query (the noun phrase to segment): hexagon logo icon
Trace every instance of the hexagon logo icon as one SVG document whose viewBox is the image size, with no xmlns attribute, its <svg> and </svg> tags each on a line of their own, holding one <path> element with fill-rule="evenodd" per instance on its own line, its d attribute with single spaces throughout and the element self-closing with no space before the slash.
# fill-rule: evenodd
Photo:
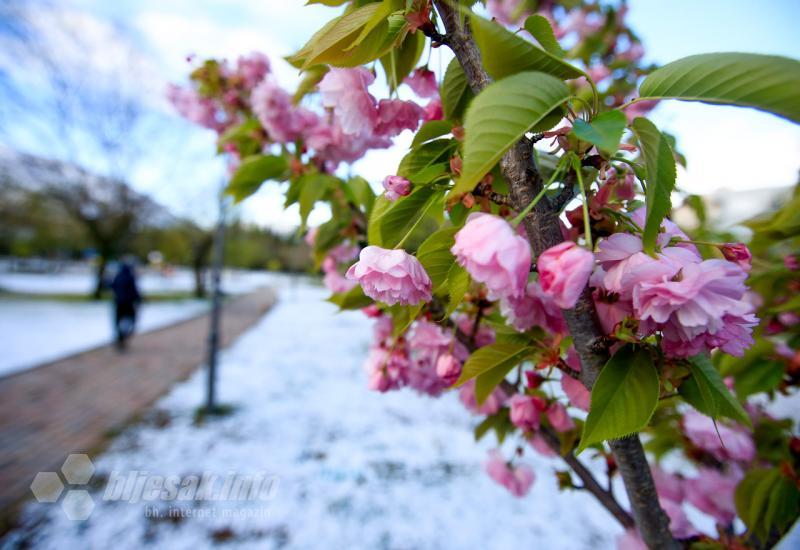
<svg viewBox="0 0 800 550">
<path fill-rule="evenodd" d="M 62 466 L 61 471 L 68 483 L 72 485 L 83 485 L 88 484 L 95 470 L 93 463 L 86 454 L 69 454 Z"/>
<path fill-rule="evenodd" d="M 33 494 L 38 502 L 52 503 L 57 501 L 64 489 L 64 485 L 56 472 L 40 472 L 36 474 L 30 487 Z"/>
<path fill-rule="evenodd" d="M 88 519 L 92 512 L 95 505 L 91 496 L 86 490 L 69 490 L 61 503 L 61 507 L 68 519 L 75 521 L 82 521 Z"/>
</svg>

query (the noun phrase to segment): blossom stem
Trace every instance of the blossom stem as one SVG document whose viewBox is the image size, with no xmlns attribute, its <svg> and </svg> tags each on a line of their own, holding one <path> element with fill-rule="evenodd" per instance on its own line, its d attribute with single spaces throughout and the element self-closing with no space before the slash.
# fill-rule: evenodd
<svg viewBox="0 0 800 550">
<path fill-rule="evenodd" d="M 563 169 L 564 162 L 564 156 L 559 161 L 559 162 L 551 177 L 546 184 L 544 184 L 541 190 L 534 198 L 511 222 L 512 227 L 516 228 L 524 219 L 542 198 L 546 192 L 556 179 Z"/>
<path fill-rule="evenodd" d="M 581 193 L 583 197 L 583 201 L 582 205 L 583 213 L 584 231 L 587 249 L 591 252 L 593 250 L 593 246 L 589 216 L 588 201 L 588 197 L 585 190 L 581 172 L 582 168 L 580 160 L 577 156 L 573 156 L 572 161 L 573 167 L 575 171 Z"/>
</svg>

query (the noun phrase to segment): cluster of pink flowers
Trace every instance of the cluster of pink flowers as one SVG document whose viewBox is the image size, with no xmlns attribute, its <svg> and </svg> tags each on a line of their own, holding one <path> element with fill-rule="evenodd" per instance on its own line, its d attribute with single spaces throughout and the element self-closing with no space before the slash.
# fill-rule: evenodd
<svg viewBox="0 0 800 550">
<path fill-rule="evenodd" d="M 358 261 L 350 267 L 346 274 L 347 279 L 358 281 L 367 296 L 381 302 L 391 305 L 398 304 L 415 305 L 422 301 L 431 301 L 432 282 L 418 259 L 399 249 L 391 250 L 373 246 L 368 246 L 361 251 Z"/>
<path fill-rule="evenodd" d="M 532 469 L 526 465 L 512 465 L 505 461 L 501 454 L 497 450 L 490 452 L 489 457 L 484 466 L 487 473 L 494 481 L 507 488 L 511 494 L 517 497 L 522 497 L 527 493 L 535 480 L 535 475 Z"/>
<path fill-rule="evenodd" d="M 356 286 L 358 283 L 343 276 L 339 267 L 342 264 L 348 264 L 359 255 L 359 248 L 343 243 L 330 250 L 322 263 L 322 269 L 324 274 L 323 281 L 324 285 L 333 293 L 340 293 L 347 292 Z M 312 234 L 310 230 L 306 237 Z"/>
<path fill-rule="evenodd" d="M 596 256 L 599 266 L 592 278 L 598 308 L 607 329 L 630 315 L 639 321 L 639 334 L 644 337 L 657 331 L 662 335 L 661 344 L 664 352 L 673 357 L 685 357 L 718 347 L 730 355 L 740 356 L 753 342 L 751 331 L 758 322 L 751 304 L 745 300 L 747 272 L 736 263 L 726 260 L 703 260 L 694 245 L 686 243 L 688 239 L 671 221 L 665 220 L 658 241 L 661 250 L 654 257 L 644 253 L 641 239 L 635 235 L 623 233 L 614 234 L 600 242 Z M 644 213 L 641 209 L 633 214 L 633 222 L 644 226 Z"/>
</svg>

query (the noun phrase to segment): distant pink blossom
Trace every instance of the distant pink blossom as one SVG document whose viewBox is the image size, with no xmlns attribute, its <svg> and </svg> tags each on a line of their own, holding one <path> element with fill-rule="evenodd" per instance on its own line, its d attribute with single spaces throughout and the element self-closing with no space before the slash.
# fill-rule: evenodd
<svg viewBox="0 0 800 550">
<path fill-rule="evenodd" d="M 473 335 L 474 327 L 474 320 L 465 314 L 462 314 L 457 316 L 455 320 L 458 328 L 465 334 L 474 338 L 476 347 L 483 347 L 491 344 L 495 342 L 496 336 L 494 330 L 485 324 L 480 324 L 478 327 L 477 333 Z"/>
<path fill-rule="evenodd" d="M 489 452 L 489 457 L 484 466 L 487 473 L 492 479 L 507 489 L 516 497 L 521 497 L 527 494 L 535 479 L 534 473 L 528 466 L 524 465 L 512 466 L 507 463 L 497 450 Z"/>
<path fill-rule="evenodd" d="M 508 398 L 507 394 L 499 386 L 495 388 L 482 405 L 478 406 L 475 394 L 475 380 L 472 379 L 462 385 L 459 391 L 459 398 L 464 406 L 474 414 L 491 415 L 496 414 L 506 402 Z"/>
<path fill-rule="evenodd" d="M 520 394 L 516 394 L 509 400 L 511 422 L 521 430 L 530 432 L 538 430 L 540 425 L 540 406 L 537 405 L 538 398 Z"/>
<path fill-rule="evenodd" d="M 194 123 L 209 129 L 219 132 L 225 127 L 217 117 L 218 109 L 212 100 L 200 96 L 194 89 L 184 88 L 172 84 L 168 84 L 166 94 L 167 98 L 181 116 Z"/>
<path fill-rule="evenodd" d="M 315 246 L 315 242 L 319 231 L 319 227 L 313 227 L 308 230 L 304 238 L 305 242 L 311 247 Z"/>
<path fill-rule="evenodd" d="M 708 417 L 694 410 L 689 410 L 683 417 L 682 422 L 683 430 L 689 440 L 697 447 L 709 453 L 720 461 L 728 461 L 732 460 L 747 463 L 755 459 L 755 445 L 751 434 L 741 427 L 730 427 L 718 420 L 715 427 L 713 421 Z"/>
<path fill-rule="evenodd" d="M 439 90 L 435 73 L 431 71 L 426 67 L 420 67 L 415 70 L 402 81 L 409 86 L 417 96 L 424 98 L 432 98 L 438 96 Z"/>
<path fill-rule="evenodd" d="M 564 374 L 561 378 L 561 385 L 562 389 L 567 396 L 572 405 L 582 410 L 587 411 L 589 410 L 591 395 L 590 391 L 585 387 L 581 381 Z"/>
<path fill-rule="evenodd" d="M 539 279 L 543 292 L 551 297 L 556 305 L 564 309 L 573 308 L 584 288 L 585 288 L 594 265 L 594 257 L 592 253 L 570 241 L 566 241 L 546 250 L 539 256 L 537 263 L 539 274 Z"/>
<path fill-rule="evenodd" d="M 394 201 L 398 199 L 402 196 L 406 196 L 410 194 L 411 190 L 411 183 L 404 177 L 393 175 L 389 175 L 384 179 L 383 184 L 386 199 L 390 201 Z"/>
<path fill-rule="evenodd" d="M 377 121 L 377 107 L 375 99 L 368 91 L 368 87 L 375 79 L 375 75 L 363 67 L 354 68 L 331 68 L 319 83 L 319 89 L 323 105 L 332 109 L 340 124 L 342 131 L 346 134 L 367 134 L 371 133 Z"/>
<path fill-rule="evenodd" d="M 546 411 L 547 418 L 551 425 L 556 431 L 561 432 L 569 431 L 575 428 L 574 420 L 569 415 L 564 405 L 554 400 L 548 407 Z"/>
<path fill-rule="evenodd" d="M 624 108 L 623 111 L 627 118 L 628 124 L 632 123 L 635 118 L 645 116 L 651 112 L 658 104 L 658 100 L 641 100 L 633 103 Z"/>
<path fill-rule="evenodd" d="M 685 487 L 687 501 L 698 509 L 714 518 L 720 524 L 726 526 L 730 524 L 736 516 L 734 497 L 735 490 L 742 476 L 732 472 L 726 475 L 713 468 L 699 468 L 697 477 L 687 480 Z"/>
<path fill-rule="evenodd" d="M 236 72 L 241 78 L 246 88 L 251 89 L 261 82 L 270 71 L 270 62 L 266 55 L 259 52 L 253 52 L 248 55 L 239 57 L 237 61 Z"/>
<path fill-rule="evenodd" d="M 538 432 L 533 434 L 533 435 L 529 440 L 531 447 L 544 457 L 553 458 L 559 456 L 557 452 L 552 449 L 548 443 L 541 434 Z"/>
<path fill-rule="evenodd" d="M 448 353 L 440 355 L 436 363 L 436 373 L 444 382 L 447 386 L 451 386 L 457 381 L 460 376 L 462 368 L 461 362 L 452 355 Z"/>
<path fill-rule="evenodd" d="M 333 293 L 342 293 L 347 292 L 359 284 L 355 281 L 349 280 L 347 279 L 337 271 L 332 270 L 325 273 L 323 280 L 324 285 Z"/>
<path fill-rule="evenodd" d="M 482 213 L 471 213 L 464 227 L 455 234 L 455 243 L 451 249 L 459 264 L 463 266 L 475 280 L 484 283 L 489 291 L 489 295 L 494 298 L 507 297 L 521 297 L 525 291 L 531 260 L 530 248 L 527 240 L 517 234 L 507 222 L 498 216 Z"/>
<path fill-rule="evenodd" d="M 402 250 L 389 250 L 374 246 L 368 246 L 361 251 L 359 261 L 349 268 L 346 275 L 348 279 L 357 280 L 367 296 L 390 305 L 398 304 L 413 305 L 417 304 L 421 301 L 430 301 L 432 284 L 428 275 L 418 260 Z"/>
<path fill-rule="evenodd" d="M 252 92 L 250 100 L 253 111 L 272 140 L 278 143 L 291 143 L 298 139 L 309 129 L 317 125 L 317 115 L 303 108 L 295 107 L 288 92 L 283 89 L 272 79 L 267 78 L 261 81 Z"/>
<path fill-rule="evenodd" d="M 697 530 L 689 520 L 680 502 L 676 502 L 671 500 L 660 500 L 660 505 L 667 515 L 669 519 L 669 526 L 670 530 L 675 537 L 681 539 L 688 538 L 698 534 Z"/>
</svg>

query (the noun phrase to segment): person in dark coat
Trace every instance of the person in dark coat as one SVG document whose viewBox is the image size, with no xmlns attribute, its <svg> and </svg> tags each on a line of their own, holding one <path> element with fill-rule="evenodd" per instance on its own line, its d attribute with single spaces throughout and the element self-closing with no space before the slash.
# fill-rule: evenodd
<svg viewBox="0 0 800 550">
<path fill-rule="evenodd" d="M 117 347 L 121 351 L 125 349 L 126 341 L 134 332 L 137 310 L 141 297 L 136 283 L 136 279 L 132 265 L 126 262 L 121 264 L 111 284 L 111 288 L 114 294 L 116 343 Z"/>
</svg>

